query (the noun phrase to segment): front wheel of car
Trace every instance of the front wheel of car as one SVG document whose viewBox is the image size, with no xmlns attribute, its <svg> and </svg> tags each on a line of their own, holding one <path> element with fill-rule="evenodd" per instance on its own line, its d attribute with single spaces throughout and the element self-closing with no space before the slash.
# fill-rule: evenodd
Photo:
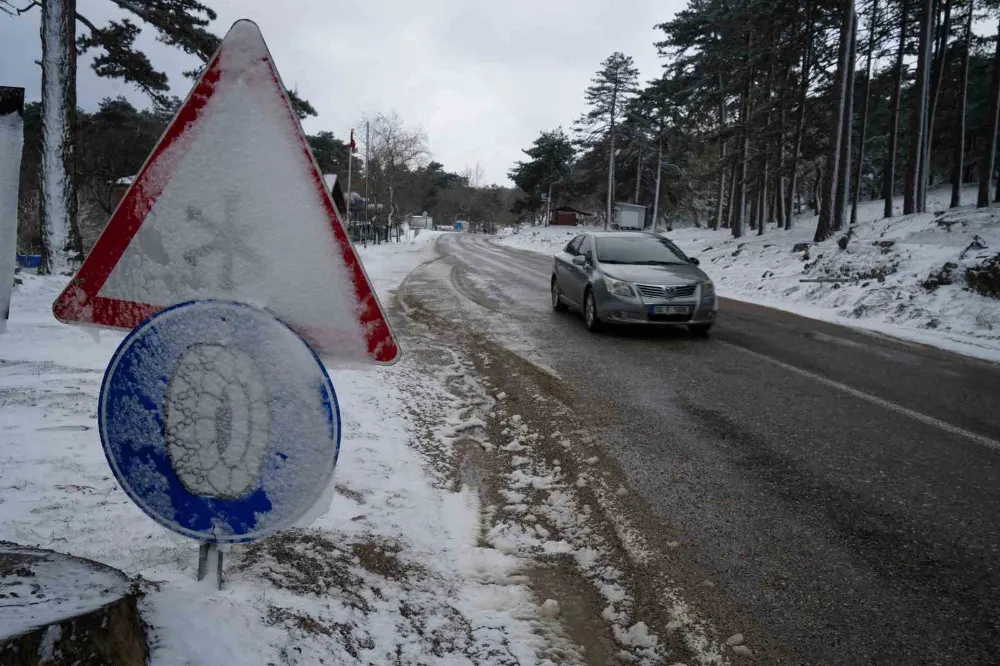
<svg viewBox="0 0 1000 666">
<path fill-rule="evenodd" d="M 697 324 L 689 326 L 689 330 L 692 335 L 696 337 L 706 337 L 709 333 L 709 332 L 712 327 L 712 323 L 706 324 Z"/>
<path fill-rule="evenodd" d="M 557 280 L 554 276 L 551 281 L 551 302 L 553 310 L 557 312 L 567 312 L 567 307 L 563 301 L 561 293 L 558 284 Z"/>
<path fill-rule="evenodd" d="M 597 311 L 596 302 L 593 291 L 588 289 L 585 296 L 585 300 L 584 315 L 587 329 L 592 332 L 597 332 L 601 329 L 602 325 Z"/>
</svg>

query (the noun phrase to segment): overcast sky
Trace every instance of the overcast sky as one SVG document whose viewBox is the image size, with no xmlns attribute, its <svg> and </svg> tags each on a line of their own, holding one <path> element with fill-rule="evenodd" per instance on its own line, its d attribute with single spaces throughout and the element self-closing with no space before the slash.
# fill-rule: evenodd
<svg viewBox="0 0 1000 666">
<path fill-rule="evenodd" d="M 470 0 L 284 0 L 203 0 L 220 14 L 212 29 L 221 36 L 238 17 L 258 22 L 284 81 L 312 103 L 320 115 L 304 122 L 307 133 L 328 129 L 342 139 L 363 114 L 395 109 L 406 122 L 424 128 L 432 156 L 454 172 L 481 163 L 487 182 L 507 183 L 506 172 L 541 130 L 570 126 L 583 110 L 583 90 L 603 59 L 618 49 L 634 58 L 643 82 L 659 74 L 661 66 L 653 44 L 662 35 L 653 26 L 668 19 L 685 4 L 680 0 L 507 0 L 501 3 Z M 34 61 L 40 57 L 37 11 L 16 19 L 0 14 L 0 85 L 25 86 L 29 101 L 39 98 L 40 72 Z M 149 29 L 140 41 L 156 67 L 168 73 L 174 94 L 184 98 L 192 84 L 179 73 L 194 66 L 197 60 L 155 42 Z M 121 82 L 98 79 L 89 68 L 89 59 L 78 68 L 79 106 L 92 110 L 103 96 L 125 95 L 138 105 L 146 105 L 145 97 Z M 108 0 L 78 0 L 78 11 L 99 24 L 120 14 Z"/>
</svg>

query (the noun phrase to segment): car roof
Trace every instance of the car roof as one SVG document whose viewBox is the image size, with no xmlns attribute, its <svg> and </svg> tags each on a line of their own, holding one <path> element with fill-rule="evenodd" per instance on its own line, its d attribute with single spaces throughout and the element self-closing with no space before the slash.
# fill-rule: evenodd
<svg viewBox="0 0 1000 666">
<path fill-rule="evenodd" d="M 610 231 L 596 230 L 594 231 L 588 231 L 584 233 L 600 238 L 601 237 L 630 238 L 640 237 L 655 238 L 663 238 L 658 232 L 646 231 Z"/>
</svg>

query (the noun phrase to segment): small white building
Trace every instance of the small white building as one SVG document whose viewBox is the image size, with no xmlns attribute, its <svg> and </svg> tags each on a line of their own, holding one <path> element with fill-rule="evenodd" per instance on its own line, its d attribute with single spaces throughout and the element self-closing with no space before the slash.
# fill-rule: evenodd
<svg viewBox="0 0 1000 666">
<path fill-rule="evenodd" d="M 641 230 L 645 228 L 646 212 L 646 206 L 623 203 L 615 203 L 613 209 L 613 218 L 611 222 L 612 229 L 633 230 Z"/>
</svg>

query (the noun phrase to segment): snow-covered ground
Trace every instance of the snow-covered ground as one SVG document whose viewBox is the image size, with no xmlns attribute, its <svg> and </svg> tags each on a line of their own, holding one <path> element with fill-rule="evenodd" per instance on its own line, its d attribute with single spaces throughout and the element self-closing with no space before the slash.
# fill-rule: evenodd
<svg viewBox="0 0 1000 666">
<path fill-rule="evenodd" d="M 96 403 L 103 371 L 123 335 L 58 324 L 49 310 L 65 279 L 26 275 L 14 295 L 8 332 L 0 338 L 0 538 L 95 559 L 135 576 L 146 595 L 140 606 L 149 628 L 153 664 L 512 664 L 545 663 L 546 634 L 558 634 L 518 574 L 524 562 L 511 554 L 483 545 L 478 497 L 473 491 L 437 482 L 427 460 L 411 445 L 416 427 L 408 404 L 415 399 L 415 386 L 425 397 L 444 392 L 441 378 L 423 376 L 406 358 L 393 367 L 330 369 L 343 415 L 343 439 L 332 506 L 311 527 L 287 531 L 251 546 L 235 546 L 226 554 L 226 584 L 222 591 L 195 581 L 197 543 L 161 529 L 128 499 L 108 470 L 96 428 Z M 413 267 L 433 257 L 434 232 L 421 232 L 415 240 L 360 249 L 363 261 L 386 308 L 399 282 Z M 425 403 L 442 411 L 436 437 L 447 438 L 450 414 L 437 402 Z M 420 424 L 425 436 L 432 416 Z"/>
<path fill-rule="evenodd" d="M 769 225 L 761 237 L 749 230 L 742 239 L 733 239 L 729 231 L 686 228 L 667 233 L 686 253 L 699 259 L 704 270 L 713 278 L 721 295 L 936 346 L 972 356 L 1000 361 L 1000 299 L 983 296 L 966 288 L 965 269 L 984 263 L 1000 252 L 1000 208 L 977 210 L 970 205 L 952 212 L 947 209 L 950 190 L 940 189 L 930 192 L 927 214 L 902 216 L 898 200 L 897 217 L 882 220 L 882 200 L 861 204 L 855 233 L 843 251 L 837 244 L 843 233 L 823 243 L 812 245 L 816 216 L 798 216 L 789 232 Z M 497 241 L 514 248 L 554 254 L 581 228 L 566 227 L 524 228 Z M 950 263 L 942 281 L 951 284 L 925 285 L 931 275 L 938 275 Z M 975 188 L 967 187 L 963 194 L 966 202 L 975 201 Z M 808 242 L 808 250 L 793 251 L 795 245 Z"/>
</svg>

